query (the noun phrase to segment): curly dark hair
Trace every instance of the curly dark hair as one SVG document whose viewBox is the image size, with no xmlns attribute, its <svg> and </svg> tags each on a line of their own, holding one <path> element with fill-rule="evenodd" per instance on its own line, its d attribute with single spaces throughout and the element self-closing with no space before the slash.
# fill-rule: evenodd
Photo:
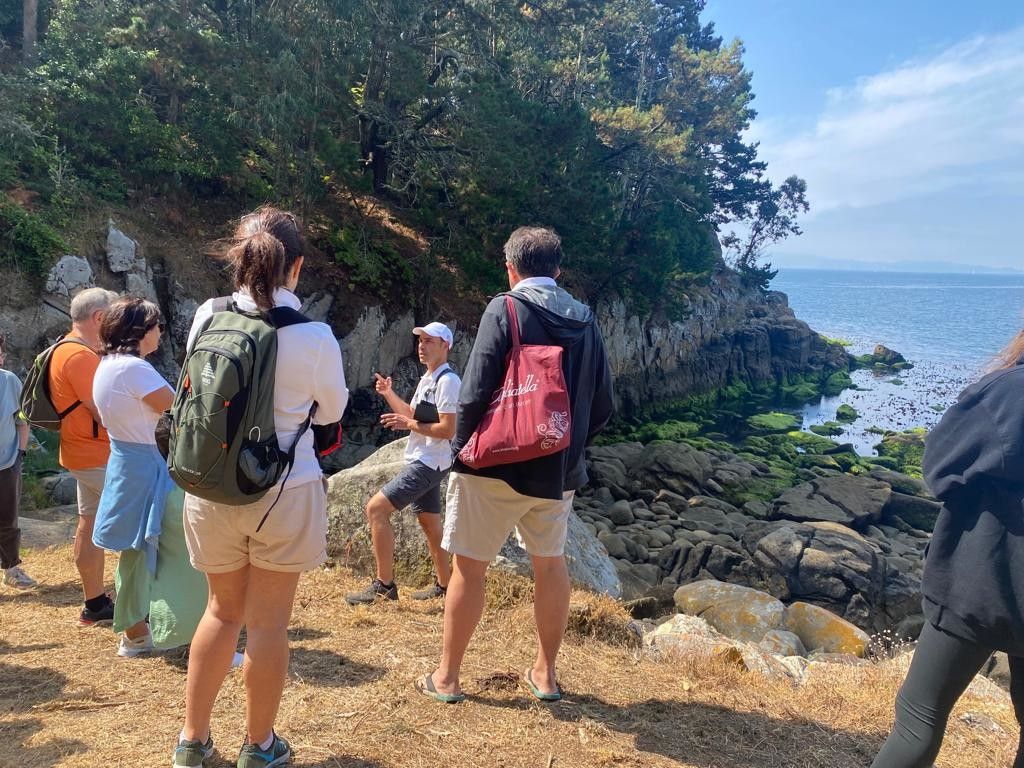
<svg viewBox="0 0 1024 768">
<path fill-rule="evenodd" d="M 104 354 L 125 354 L 140 356 L 140 343 L 143 338 L 153 327 L 161 322 L 161 314 L 159 308 L 153 302 L 137 297 L 124 297 L 114 301 L 106 311 L 99 329 Z"/>
</svg>

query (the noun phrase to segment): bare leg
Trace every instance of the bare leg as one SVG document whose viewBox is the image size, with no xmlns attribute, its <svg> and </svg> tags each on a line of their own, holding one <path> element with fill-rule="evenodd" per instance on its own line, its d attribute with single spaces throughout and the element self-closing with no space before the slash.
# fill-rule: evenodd
<svg viewBox="0 0 1024 768">
<path fill-rule="evenodd" d="M 438 584 L 443 587 L 447 587 L 451 577 L 451 570 L 448 553 L 442 549 L 441 545 L 443 530 L 440 514 L 432 513 L 420 513 L 417 518 L 426 537 L 429 551 L 434 566 Z"/>
<path fill-rule="evenodd" d="M 482 615 L 485 602 L 485 574 L 489 563 L 456 554 L 453 558 L 452 573 L 445 602 L 443 647 L 440 665 L 431 676 L 438 693 L 456 694 L 461 692 L 459 677 L 462 662 L 473 633 Z"/>
<path fill-rule="evenodd" d="M 533 556 L 532 560 L 535 576 L 535 617 L 538 641 L 538 653 L 532 669 L 531 678 L 539 690 L 545 693 L 557 693 L 556 672 L 556 658 L 566 630 L 570 597 L 570 582 L 565 557 L 539 557 Z"/>
<path fill-rule="evenodd" d="M 91 599 L 101 596 L 104 592 L 104 574 L 105 556 L 104 551 L 93 543 L 92 538 L 95 520 L 95 515 L 79 515 L 74 544 L 74 560 L 81 579 L 84 599 Z"/>
<path fill-rule="evenodd" d="M 127 628 L 124 633 L 130 640 L 137 640 L 146 636 L 149 635 L 150 631 L 149 625 L 143 620 Z"/>
<path fill-rule="evenodd" d="M 367 503 L 365 511 L 370 527 L 372 544 L 377 570 L 377 577 L 385 584 L 393 584 L 394 576 L 394 534 L 390 519 L 391 515 L 397 510 L 382 493 L 378 492 Z"/>
<path fill-rule="evenodd" d="M 224 679 L 229 671 L 245 615 L 246 594 L 250 576 L 250 566 L 246 565 L 235 571 L 224 574 L 207 574 L 209 589 L 208 605 L 195 633 L 190 649 L 186 690 L 185 739 L 205 742 L 209 735 L 213 706 Z"/>
<path fill-rule="evenodd" d="M 287 630 L 300 573 L 282 573 L 251 567 L 245 615 L 247 638 L 243 671 L 246 690 L 246 714 L 249 740 L 254 743 L 264 742 L 271 735 L 286 679 L 289 657 Z"/>
</svg>

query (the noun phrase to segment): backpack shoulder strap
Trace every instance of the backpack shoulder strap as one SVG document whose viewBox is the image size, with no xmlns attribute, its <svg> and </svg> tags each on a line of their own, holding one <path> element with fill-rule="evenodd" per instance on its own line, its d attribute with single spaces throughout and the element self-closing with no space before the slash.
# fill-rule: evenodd
<svg viewBox="0 0 1024 768">
<path fill-rule="evenodd" d="M 290 307 L 274 307 L 266 314 L 270 322 L 277 330 L 288 326 L 312 322 L 312 320 L 297 310 Z"/>
</svg>

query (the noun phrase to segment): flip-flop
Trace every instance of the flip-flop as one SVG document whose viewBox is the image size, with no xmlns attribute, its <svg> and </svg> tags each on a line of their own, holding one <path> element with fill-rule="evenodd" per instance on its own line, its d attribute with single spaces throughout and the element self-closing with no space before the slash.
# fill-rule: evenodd
<svg viewBox="0 0 1024 768">
<path fill-rule="evenodd" d="M 527 669 L 524 673 L 523 680 L 532 696 L 538 700 L 544 702 L 553 702 L 561 700 L 562 696 L 562 692 L 560 686 L 556 692 L 543 692 L 532 682 L 532 669 Z"/>
<path fill-rule="evenodd" d="M 439 702 L 449 704 L 460 703 L 466 699 L 465 693 L 447 694 L 437 691 L 432 680 L 432 673 L 428 673 L 423 679 L 417 679 L 415 682 L 415 688 L 418 692 Z"/>
</svg>

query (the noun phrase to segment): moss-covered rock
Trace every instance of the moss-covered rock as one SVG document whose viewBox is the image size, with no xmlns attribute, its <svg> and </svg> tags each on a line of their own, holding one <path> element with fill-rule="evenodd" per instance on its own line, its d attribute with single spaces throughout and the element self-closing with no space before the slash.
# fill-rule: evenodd
<svg viewBox="0 0 1024 768">
<path fill-rule="evenodd" d="M 838 422 L 852 422 L 859 418 L 859 413 L 850 405 L 844 403 L 838 406 L 836 418 Z"/>
<path fill-rule="evenodd" d="M 777 412 L 769 412 L 771 413 L 758 414 L 747 419 L 748 425 L 754 429 L 769 432 L 786 432 L 792 430 L 799 425 L 798 417 L 792 414 Z"/>
<path fill-rule="evenodd" d="M 803 450 L 808 453 L 824 453 L 830 450 L 834 450 L 838 448 L 838 444 L 832 440 L 810 433 L 799 431 L 790 431 L 786 436 L 790 441 Z"/>
<path fill-rule="evenodd" d="M 841 434 L 843 430 L 843 425 L 833 421 L 828 421 L 823 424 L 817 425 L 812 425 L 809 427 L 810 431 L 817 435 L 824 436 L 833 436 Z"/>
<path fill-rule="evenodd" d="M 854 385 L 849 373 L 845 371 L 837 371 L 829 376 L 825 381 L 821 390 L 823 395 L 830 396 L 836 396 L 846 389 L 852 388 Z"/>
<path fill-rule="evenodd" d="M 914 477 L 922 477 L 921 467 L 923 458 L 925 439 L 927 432 L 926 428 L 920 427 L 902 432 L 887 432 L 875 447 L 880 457 L 892 459 L 898 464 L 894 467 L 889 467 Z"/>
</svg>

